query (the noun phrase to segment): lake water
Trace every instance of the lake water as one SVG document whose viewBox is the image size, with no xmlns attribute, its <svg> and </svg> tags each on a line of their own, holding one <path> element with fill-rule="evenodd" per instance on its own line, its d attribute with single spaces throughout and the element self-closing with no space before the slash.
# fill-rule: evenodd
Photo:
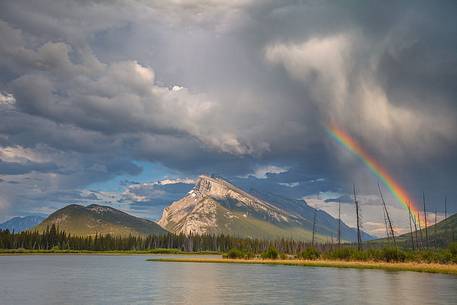
<svg viewBox="0 0 457 305">
<path fill-rule="evenodd" d="M 457 276 L 408 272 L 283 266 L 220 264 L 174 263 L 146 262 L 147 256 L 0 256 L 0 305 L 64 305 L 102 305 L 165 304 L 342 304 L 457 304 Z"/>
</svg>

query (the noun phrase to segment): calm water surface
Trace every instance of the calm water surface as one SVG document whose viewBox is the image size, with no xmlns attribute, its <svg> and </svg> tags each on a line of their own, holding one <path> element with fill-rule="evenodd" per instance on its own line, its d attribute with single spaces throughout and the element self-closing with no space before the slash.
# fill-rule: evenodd
<svg viewBox="0 0 457 305">
<path fill-rule="evenodd" d="M 283 266 L 219 264 L 171 263 L 146 262 L 145 259 L 152 256 L 0 256 L 0 305 L 55 305 L 89 305 L 178 304 L 352 304 L 457 304 L 457 276 L 404 272 Z"/>
</svg>

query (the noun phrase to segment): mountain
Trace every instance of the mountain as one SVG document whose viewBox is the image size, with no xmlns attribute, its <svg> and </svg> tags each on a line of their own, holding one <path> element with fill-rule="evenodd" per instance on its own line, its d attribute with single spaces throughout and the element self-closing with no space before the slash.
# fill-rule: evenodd
<svg viewBox="0 0 457 305">
<path fill-rule="evenodd" d="M 20 232 L 24 231 L 37 225 L 42 222 L 45 218 L 46 217 L 38 216 L 26 216 L 22 217 L 16 217 L 12 218 L 7 221 L 0 224 L 0 229 L 4 230 L 8 229 L 9 231 Z"/>
<path fill-rule="evenodd" d="M 435 242 L 437 246 L 444 246 L 453 241 L 457 241 L 457 213 L 443 220 L 434 225 L 427 227 L 428 234 L 429 238 L 429 246 L 435 246 Z M 413 235 L 414 241 L 416 238 L 416 234 L 420 242 L 421 241 L 425 245 L 426 241 L 426 237 L 425 228 L 422 228 L 422 230 L 415 231 L 414 230 Z M 406 243 L 406 245 L 411 245 L 411 233 L 407 233 L 396 237 L 396 240 L 400 243 Z M 388 240 L 385 238 L 374 241 L 376 242 L 380 241 L 385 242 Z"/>
<path fill-rule="evenodd" d="M 174 233 L 194 233 L 225 234 L 243 237 L 268 239 L 283 238 L 291 238 L 301 240 L 311 240 L 314 214 L 315 210 L 307 205 L 306 202 L 284 198 L 273 194 L 251 194 L 235 186 L 224 179 L 212 176 L 200 176 L 194 188 L 184 197 L 163 210 L 163 214 L 158 223 L 164 228 Z M 336 239 L 337 233 L 338 221 L 323 211 L 316 211 L 317 220 L 316 229 L 316 241 L 328 241 L 332 235 Z M 356 240 L 356 231 L 342 223 L 342 239 L 349 241 Z M 371 239 L 370 235 L 364 234 L 365 239 Z"/>
<path fill-rule="evenodd" d="M 143 236 L 151 234 L 165 234 L 168 232 L 155 223 L 155 222 L 133 216 L 111 207 L 93 204 L 86 207 L 79 205 L 73 204 L 56 211 L 35 228 L 39 231 L 43 231 L 54 224 L 61 230 L 63 230 L 73 235 L 84 236 L 99 234 L 107 234 L 124 236 L 133 235 L 137 236 L 139 235 Z"/>
<path fill-rule="evenodd" d="M 306 201 L 287 198 L 273 193 L 264 193 L 251 189 L 250 193 L 263 200 L 270 202 L 275 206 L 284 210 L 292 214 L 298 215 L 313 222 L 314 212 L 316 212 L 317 226 L 317 231 L 327 236 L 333 236 L 335 239 L 337 235 L 338 220 L 336 219 L 326 212 L 322 210 L 317 210 L 307 204 Z M 349 241 L 357 241 L 357 233 L 356 229 L 349 227 L 343 222 L 341 222 L 341 233 L 342 239 Z M 362 240 L 370 240 L 376 238 L 362 231 Z M 311 226 L 310 230 L 312 230 Z"/>
</svg>

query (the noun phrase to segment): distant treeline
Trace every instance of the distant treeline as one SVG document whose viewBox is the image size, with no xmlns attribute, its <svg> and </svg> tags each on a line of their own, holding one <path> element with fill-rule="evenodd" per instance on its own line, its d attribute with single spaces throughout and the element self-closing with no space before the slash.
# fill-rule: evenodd
<svg viewBox="0 0 457 305">
<path fill-rule="evenodd" d="M 186 252 L 200 252 L 207 251 L 226 252 L 233 248 L 240 248 L 255 253 L 262 253 L 272 246 L 282 253 L 293 254 L 300 253 L 309 246 L 309 243 L 287 239 L 282 239 L 273 241 L 256 239 L 240 238 L 224 235 L 213 235 L 209 234 L 201 235 L 186 235 L 182 234 L 178 235 L 173 234 L 163 235 L 152 235 L 144 237 L 134 236 L 122 237 L 109 235 L 99 235 L 84 237 L 75 236 L 59 230 L 54 224 L 43 232 L 31 231 L 16 233 L 5 230 L 0 230 L 0 249 L 12 249 L 45 250 L 57 249 L 64 250 L 114 251 L 143 250 L 162 248 L 165 249 L 179 249 Z"/>
</svg>

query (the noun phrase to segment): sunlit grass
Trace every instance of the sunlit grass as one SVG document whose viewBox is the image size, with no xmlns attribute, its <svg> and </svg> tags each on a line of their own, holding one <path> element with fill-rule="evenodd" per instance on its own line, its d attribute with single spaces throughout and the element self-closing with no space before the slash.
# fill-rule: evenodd
<svg viewBox="0 0 457 305">
<path fill-rule="evenodd" d="M 156 258 L 148 259 L 148 261 L 163 262 L 170 262 L 183 263 L 187 262 L 196 263 L 212 263 L 235 264 L 257 264 L 278 265 L 301 266 L 322 267 L 345 268 L 368 269 L 379 269 L 395 271 L 409 271 L 433 273 L 456 274 L 457 276 L 457 264 L 416 263 L 415 262 L 399 263 L 392 263 L 368 261 L 351 261 L 329 260 L 314 260 L 282 259 L 278 260 L 264 259 L 247 259 L 203 258 L 186 258 Z"/>
</svg>

